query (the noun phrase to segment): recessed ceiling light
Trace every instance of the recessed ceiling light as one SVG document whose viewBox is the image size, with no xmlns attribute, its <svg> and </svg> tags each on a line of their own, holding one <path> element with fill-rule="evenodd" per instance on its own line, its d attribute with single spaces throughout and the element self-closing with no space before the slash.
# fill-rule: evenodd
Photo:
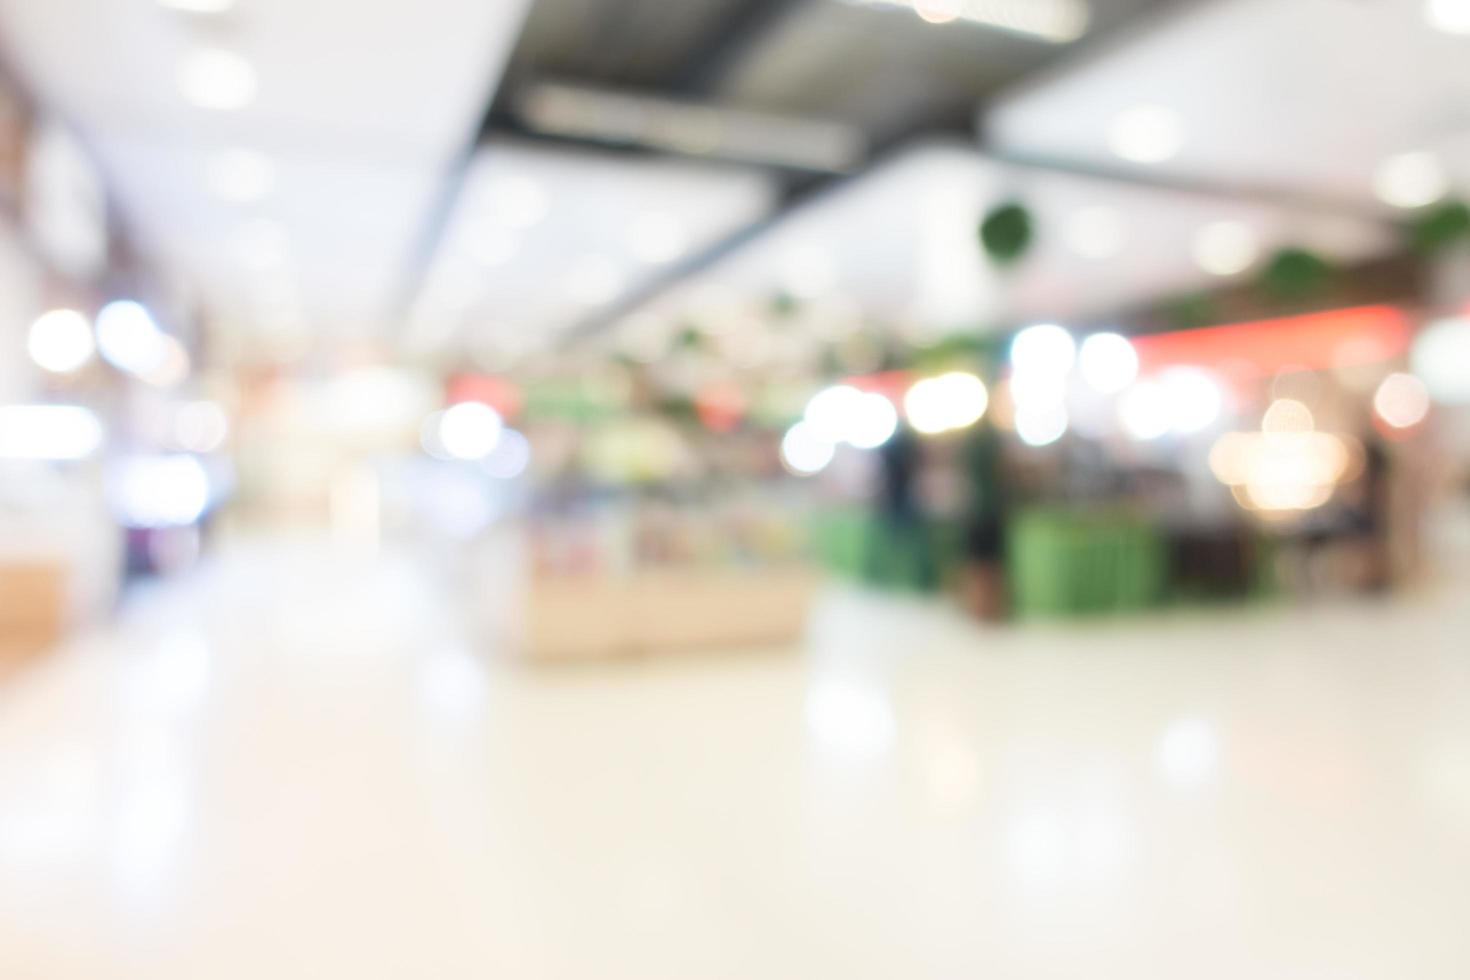
<svg viewBox="0 0 1470 980">
<path fill-rule="evenodd" d="M 1126 240 L 1126 224 L 1122 215 L 1117 209 L 1103 205 L 1094 205 L 1082 209 L 1071 215 L 1064 228 L 1064 235 L 1067 245 L 1077 254 L 1090 259 L 1103 259 L 1113 257 L 1121 251 Z"/>
<path fill-rule="evenodd" d="M 628 230 L 629 246 L 636 259 L 651 264 L 660 264 L 678 260 L 687 250 L 687 237 L 683 228 L 676 218 L 666 213 L 651 212 L 640 215 L 632 221 Z"/>
<path fill-rule="evenodd" d="M 238 148 L 222 151 L 212 156 L 207 163 L 206 183 L 211 193 L 228 203 L 245 204 L 260 201 L 269 195 L 275 185 L 275 167 L 270 157 L 258 151 Z"/>
<path fill-rule="evenodd" d="M 1176 111 L 1160 105 L 1139 105 L 1126 110 L 1115 117 L 1108 130 L 1108 144 L 1117 156 L 1133 162 L 1151 164 L 1164 162 L 1176 156 L 1182 148 L 1185 138 L 1183 121 Z"/>
<path fill-rule="evenodd" d="M 1400 154 L 1386 159 L 1375 172 L 1373 183 L 1376 195 L 1385 203 L 1399 208 L 1414 208 L 1431 204 L 1443 197 L 1449 191 L 1449 180 L 1439 159 L 1432 153 L 1419 151 Z"/>
<path fill-rule="evenodd" d="M 1256 235 L 1250 227 L 1238 221 L 1218 221 L 1203 226 L 1195 235 L 1191 248 L 1192 258 L 1201 269 L 1213 275 L 1230 276 L 1243 272 L 1255 262 L 1259 255 L 1259 244 Z"/>
<path fill-rule="evenodd" d="M 960 7 L 959 0 L 915 0 L 914 9 L 917 15 L 926 22 L 937 24 L 949 23 L 957 19 L 960 15 Z"/>
<path fill-rule="evenodd" d="M 1434 28 L 1447 33 L 1463 35 L 1470 34 L 1470 0 L 1425 0 L 1424 9 L 1425 20 Z"/>
<path fill-rule="evenodd" d="M 236 6 L 236 0 L 157 0 L 160 6 L 166 9 L 193 14 L 226 14 Z"/>
<path fill-rule="evenodd" d="M 855 5 L 881 7 L 910 7 L 924 20 L 934 23 L 946 23 L 958 20 L 1055 43 L 1064 43 L 1076 40 L 1086 33 L 1091 19 L 1091 9 L 1087 0 L 846 0 Z"/>
<path fill-rule="evenodd" d="M 186 55 L 179 65 L 177 81 L 180 92 L 189 102 L 201 108 L 225 111 L 243 108 L 254 100 L 258 86 L 257 74 L 250 62 L 239 54 L 222 48 L 207 47 L 194 50 Z"/>
</svg>

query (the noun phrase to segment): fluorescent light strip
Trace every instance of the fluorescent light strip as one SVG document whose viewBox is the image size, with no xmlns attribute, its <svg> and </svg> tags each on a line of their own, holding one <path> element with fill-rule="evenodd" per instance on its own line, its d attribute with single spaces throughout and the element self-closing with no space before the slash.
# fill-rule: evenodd
<svg viewBox="0 0 1470 980">
<path fill-rule="evenodd" d="M 800 119 L 561 84 L 548 83 L 535 86 L 519 101 L 518 110 L 525 122 L 538 133 L 616 143 L 626 143 L 685 154 L 821 171 L 846 172 L 858 165 L 866 154 L 866 143 L 860 132 L 850 125 L 823 120 Z"/>
<path fill-rule="evenodd" d="M 933 0 L 844 0 L 853 5 L 879 7 L 898 7 L 926 13 L 926 19 L 933 19 L 936 11 L 942 12 L 948 19 L 959 20 L 1056 43 L 1067 43 L 1082 37 L 1090 26 L 1091 12 L 1087 0 L 953 0 L 937 3 Z"/>
</svg>

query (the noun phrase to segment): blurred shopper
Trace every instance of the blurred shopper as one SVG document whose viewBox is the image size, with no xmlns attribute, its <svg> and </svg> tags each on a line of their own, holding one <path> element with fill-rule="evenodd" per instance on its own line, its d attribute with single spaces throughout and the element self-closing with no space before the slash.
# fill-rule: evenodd
<svg viewBox="0 0 1470 980">
<path fill-rule="evenodd" d="M 1364 469 L 1359 481 L 1359 494 L 1350 511 L 1350 533 L 1355 543 L 1361 575 L 1361 586 L 1368 591 L 1379 592 L 1388 590 L 1393 583 L 1392 463 L 1383 441 L 1371 432 L 1364 437 Z"/>
<path fill-rule="evenodd" d="M 1286 569 L 1287 579 L 1301 596 L 1353 589 L 1369 592 L 1384 592 L 1394 585 L 1395 536 L 1402 530 L 1395 514 L 1394 467 L 1387 448 L 1379 436 L 1369 428 L 1362 433 L 1363 465 L 1358 478 L 1342 490 L 1332 506 L 1308 512 L 1291 538 Z"/>
<path fill-rule="evenodd" d="M 868 580 L 873 583 L 914 587 L 925 591 L 937 589 L 940 577 L 938 563 L 930 538 L 930 526 L 920 502 L 919 480 L 922 463 L 922 447 L 913 432 L 901 426 L 878 452 L 879 475 L 874 531 L 869 537 L 865 561 Z"/>
<path fill-rule="evenodd" d="M 962 463 L 967 479 L 967 498 L 963 516 L 964 556 L 960 582 L 961 599 L 968 610 L 977 617 L 989 621 L 1005 619 L 1009 608 L 1005 568 L 1007 497 L 1005 486 L 1002 443 L 994 426 L 988 420 L 973 428 L 967 438 L 962 451 Z"/>
</svg>

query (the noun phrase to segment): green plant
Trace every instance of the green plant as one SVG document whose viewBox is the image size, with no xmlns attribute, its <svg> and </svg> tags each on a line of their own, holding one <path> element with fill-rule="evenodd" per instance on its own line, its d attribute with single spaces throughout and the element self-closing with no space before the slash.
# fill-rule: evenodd
<svg viewBox="0 0 1470 980">
<path fill-rule="evenodd" d="M 1268 261 L 1261 275 L 1261 287 L 1275 297 L 1285 299 L 1297 299 L 1311 296 L 1324 290 L 1331 282 L 1333 274 L 1332 266 L 1318 254 L 1308 249 L 1294 246 L 1280 248 Z"/>
<path fill-rule="evenodd" d="M 1029 249 L 1034 237 L 1034 222 L 1031 212 L 1022 203 L 1012 201 L 999 205 L 987 213 L 980 224 L 979 236 L 983 249 L 992 262 L 1000 266 L 1010 265 L 1020 260 Z"/>
<path fill-rule="evenodd" d="M 1463 201 L 1453 200 L 1440 203 L 1418 214 L 1406 229 L 1410 245 L 1423 252 L 1433 252 L 1454 244 L 1459 241 L 1470 240 L 1470 207 Z"/>
</svg>

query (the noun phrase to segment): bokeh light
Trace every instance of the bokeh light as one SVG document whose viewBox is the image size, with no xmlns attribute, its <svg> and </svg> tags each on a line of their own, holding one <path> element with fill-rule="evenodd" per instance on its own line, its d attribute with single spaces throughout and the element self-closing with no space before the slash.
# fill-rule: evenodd
<svg viewBox="0 0 1470 980">
<path fill-rule="evenodd" d="M 173 438 L 179 448 L 198 453 L 211 453 L 221 448 L 229 434 L 229 419 L 224 409 L 216 401 L 200 400 L 181 405 L 176 413 L 173 424 Z"/>
<path fill-rule="evenodd" d="M 1139 363 L 1136 350 L 1128 339 L 1116 333 L 1104 332 L 1088 336 L 1081 346 L 1078 357 L 1078 369 L 1085 383 L 1094 390 L 1103 394 L 1114 394 L 1121 391 L 1134 381 L 1138 373 Z"/>
<path fill-rule="evenodd" d="M 161 354 L 156 364 L 137 374 L 140 379 L 156 387 L 171 388 L 180 385 L 189 377 L 192 367 L 192 360 L 183 345 L 174 337 L 164 334 L 161 338 Z"/>
<path fill-rule="evenodd" d="M 1470 317 L 1455 317 L 1437 321 L 1426 327 L 1414 340 L 1410 352 L 1411 371 L 1423 381 L 1432 397 L 1441 403 L 1453 405 L 1470 404 Z"/>
<path fill-rule="evenodd" d="M 1010 348 L 1010 357 L 1014 375 L 1025 375 L 1065 376 L 1071 369 L 1076 357 L 1076 344 L 1071 334 L 1062 327 L 1052 324 L 1040 324 L 1023 329 L 1013 339 Z"/>
<path fill-rule="evenodd" d="M 1015 429 L 1020 439 L 1029 446 L 1042 447 L 1056 442 L 1066 433 L 1069 423 L 1068 412 L 1063 404 L 1018 405 L 1014 419 Z"/>
<path fill-rule="evenodd" d="M 1158 376 L 1162 388 L 1172 431 L 1179 434 L 1191 434 L 1207 429 L 1219 420 L 1224 410 L 1224 394 L 1218 382 L 1210 373 L 1198 368 L 1179 367 L 1167 369 Z"/>
<path fill-rule="evenodd" d="M 786 467 L 798 475 L 809 475 L 822 471 L 831 461 L 835 453 L 835 445 L 807 421 L 795 423 L 785 434 L 781 444 L 781 458 Z"/>
<path fill-rule="evenodd" d="M 1391 428 L 1406 429 L 1418 425 L 1427 417 L 1431 406 L 1430 393 L 1425 383 L 1412 374 L 1399 372 L 1391 374 L 1377 388 L 1373 400 L 1374 409 L 1380 419 Z"/>
<path fill-rule="evenodd" d="M 1107 135 L 1109 147 L 1120 158 L 1136 163 L 1155 164 L 1169 160 L 1179 153 L 1185 142 L 1184 122 L 1178 112 L 1164 106 L 1148 104 L 1132 107 L 1118 114 L 1110 124 Z"/>
<path fill-rule="evenodd" d="M 108 499 L 118 520 L 126 526 L 138 528 L 163 528 L 188 526 L 198 521 L 208 509 L 211 498 L 210 476 L 196 456 L 189 454 L 132 456 L 122 459 L 109 468 L 107 487 Z"/>
<path fill-rule="evenodd" d="M 892 402 L 886 396 L 870 392 L 864 394 L 854 406 L 855 410 L 848 422 L 845 441 L 858 449 L 874 449 L 888 441 L 896 431 L 898 423 L 898 413 Z"/>
<path fill-rule="evenodd" d="M 86 459 L 101 447 L 104 437 L 102 425 L 95 414 L 85 407 L 72 405 L 2 405 L 0 409 L 0 458 L 61 461 Z"/>
<path fill-rule="evenodd" d="M 147 310 L 140 304 L 126 299 L 109 303 L 100 310 L 96 318 L 97 347 L 105 361 L 120 370 L 140 376 L 159 368 L 169 356 L 169 343 Z"/>
<path fill-rule="evenodd" d="M 500 440 L 504 427 L 502 418 L 492 407 L 480 402 L 461 402 L 446 409 L 437 416 L 437 444 L 449 458 L 466 461 L 479 461 L 490 455 Z"/>
<path fill-rule="evenodd" d="M 1192 242 L 1191 253 L 1196 264 L 1203 270 L 1213 275 L 1224 277 L 1236 275 L 1248 269 L 1259 257 L 1260 245 L 1255 232 L 1246 224 L 1236 221 L 1218 221 L 1206 225 L 1199 229 Z"/>
<path fill-rule="evenodd" d="M 1373 182 L 1374 191 L 1381 201 L 1392 206 L 1407 209 L 1422 207 L 1441 199 L 1449 191 L 1449 179 L 1441 162 L 1436 155 L 1422 150 L 1395 155 L 1383 161 L 1375 172 Z"/>
<path fill-rule="evenodd" d="M 1315 419 L 1309 407 L 1299 400 L 1288 398 L 1277 398 L 1269 405 L 1262 418 L 1261 429 L 1264 434 L 1284 434 L 1310 432 L 1315 430 Z"/>
<path fill-rule="evenodd" d="M 965 428 L 974 424 L 984 415 L 989 399 L 988 392 L 981 378 L 966 372 L 951 372 L 938 377 L 921 379 L 913 384 L 904 396 L 904 409 L 906 417 L 915 430 L 924 434 L 935 434 Z"/>
<path fill-rule="evenodd" d="M 32 361 L 47 372 L 58 374 L 69 374 L 81 369 L 93 356 L 95 348 L 91 326 L 83 315 L 73 310 L 59 309 L 42 314 L 31 326 L 28 334 L 27 349 Z"/>
<path fill-rule="evenodd" d="M 1250 509 L 1273 514 L 1310 510 L 1329 502 L 1336 486 L 1347 477 L 1352 458 L 1347 444 L 1341 437 L 1300 427 L 1311 422 L 1309 412 L 1304 419 L 1296 406 L 1305 409 L 1300 403 L 1276 404 L 1281 416 L 1274 431 L 1225 433 L 1214 443 L 1209 456 L 1209 467 L 1216 478 L 1236 491 L 1237 499 Z"/>
<path fill-rule="evenodd" d="M 1151 380 L 1144 380 L 1136 383 L 1124 391 L 1118 402 L 1118 416 L 1120 425 L 1129 437 L 1138 441 L 1149 441 L 1163 437 L 1171 430 L 1170 408 L 1166 393 L 1160 384 Z"/>
<path fill-rule="evenodd" d="M 860 411 L 863 395 L 861 391 L 849 385 L 835 385 L 822 390 L 812 397 L 808 403 L 804 415 L 804 421 L 812 434 L 832 444 L 846 441 L 852 416 Z"/>
<path fill-rule="evenodd" d="M 515 479 L 525 472 L 531 460 L 531 444 L 524 434 L 514 429 L 504 428 L 493 450 L 482 460 L 482 466 L 487 474 L 497 479 L 508 480 Z"/>
</svg>

